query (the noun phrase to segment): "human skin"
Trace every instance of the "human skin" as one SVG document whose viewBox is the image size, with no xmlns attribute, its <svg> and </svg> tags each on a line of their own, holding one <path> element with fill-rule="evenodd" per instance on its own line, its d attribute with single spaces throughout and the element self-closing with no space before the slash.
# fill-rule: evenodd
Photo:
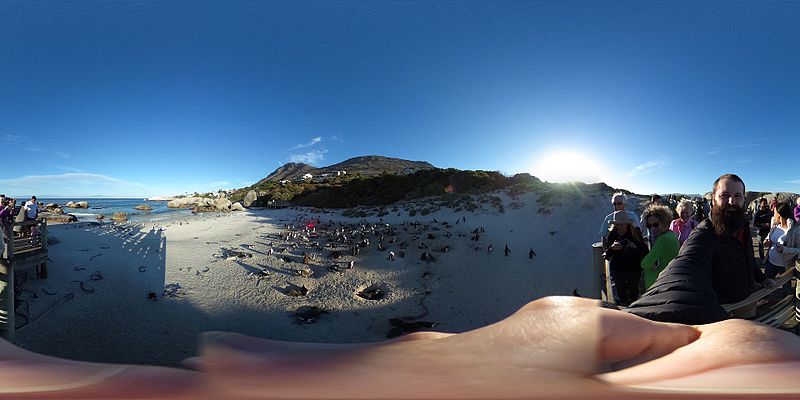
<svg viewBox="0 0 800 400">
<path fill-rule="evenodd" d="M 229 333 L 207 333 L 202 339 L 201 356 L 185 362 L 200 372 L 166 368 L 85 363 L 58 359 L 26 352 L 6 342 L 0 343 L 1 376 L 0 398 L 216 398 L 243 399 L 300 398 L 561 398 L 565 399 L 688 398 L 797 398 L 800 393 L 800 337 L 748 321 L 732 320 L 697 327 L 649 321 L 621 311 L 600 308 L 597 301 L 572 297 L 549 297 L 532 302 L 499 323 L 460 334 L 421 332 L 390 341 L 367 344 L 321 344 L 278 342 Z"/>
</svg>

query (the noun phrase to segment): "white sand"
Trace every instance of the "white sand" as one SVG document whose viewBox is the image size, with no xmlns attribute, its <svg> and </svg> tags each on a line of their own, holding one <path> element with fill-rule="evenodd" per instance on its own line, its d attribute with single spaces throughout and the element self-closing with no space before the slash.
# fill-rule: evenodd
<svg viewBox="0 0 800 400">
<path fill-rule="evenodd" d="M 180 360 L 196 355 L 198 333 L 219 329 L 280 340 L 327 342 L 383 341 L 391 327 L 387 318 L 413 317 L 437 323 L 435 330 L 453 332 L 469 330 L 500 320 L 531 300 L 548 295 L 571 295 L 574 289 L 585 295 L 591 293 L 591 243 L 597 240 L 598 225 L 610 210 L 609 194 L 588 194 L 580 198 L 558 198 L 550 200 L 550 214 L 541 213 L 536 193 L 523 194 L 517 201 L 526 205 L 514 210 L 507 195 L 501 193 L 505 210 L 502 214 L 490 208 L 473 212 L 445 209 L 423 216 L 409 217 L 403 208 L 382 218 L 398 232 L 396 244 L 385 239 L 386 252 L 377 251 L 378 235 L 368 235 L 371 245 L 354 258 L 350 256 L 349 246 L 339 245 L 343 255 L 338 265 L 354 259 L 356 268 L 339 273 L 327 272 L 329 250 L 300 247 L 270 256 L 266 254 L 271 242 L 277 250 L 288 245 L 278 238 L 287 225 L 319 216 L 324 224 L 332 220 L 355 224 L 361 220 L 341 217 L 340 213 L 310 213 L 306 210 L 259 210 L 221 215 L 211 214 L 155 223 L 112 225 L 79 224 L 50 226 L 50 234 L 61 241 L 50 247 L 49 277 L 45 280 L 34 279 L 32 271 L 20 297 L 25 301 L 18 309 L 34 320 L 17 331 L 16 340 L 23 347 L 42 353 L 80 360 L 168 365 L 179 365 Z M 419 236 L 437 260 L 433 263 L 421 262 L 418 241 L 410 240 L 416 229 L 401 230 L 400 222 L 415 221 L 431 226 Z M 298 324 L 291 312 L 304 305 L 314 305 L 330 311 L 314 324 Z M 375 283 L 389 290 L 387 297 L 376 301 L 364 300 L 355 293 Z M 319 255 L 310 267 L 315 273 L 309 278 L 297 276 L 293 270 L 302 268 L 302 251 Z M 306 297 L 290 297 L 278 290 L 288 284 L 304 285 L 311 290 Z M 249 259 L 219 259 L 222 247 L 253 254 Z M 162 296 L 164 288 L 181 285 L 176 297 Z M 479 242 L 471 241 L 472 229 L 485 227 Z M 259 280 L 250 274 L 266 268 L 271 274 Z M 408 241 L 405 258 L 400 258 L 398 243 Z M 444 221 L 451 223 L 451 238 L 444 238 Z M 387 261 L 389 249 L 398 254 L 395 261 Z M 451 250 L 446 253 L 432 251 L 446 244 Z M 506 242 L 512 251 L 509 257 L 502 255 Z M 148 300 L 147 292 L 158 293 L 157 301 Z M 91 293 L 84 292 L 74 280 L 80 280 Z M 538 254 L 532 260 L 527 257 L 530 247 Z M 490 255 L 485 249 L 490 242 L 495 248 Z M 368 223 L 378 223 L 378 217 L 368 217 Z M 289 256 L 296 262 L 286 263 L 281 257 Z M 435 234 L 435 240 L 427 240 L 427 233 Z M 463 216 L 467 222 L 454 223 Z"/>
</svg>

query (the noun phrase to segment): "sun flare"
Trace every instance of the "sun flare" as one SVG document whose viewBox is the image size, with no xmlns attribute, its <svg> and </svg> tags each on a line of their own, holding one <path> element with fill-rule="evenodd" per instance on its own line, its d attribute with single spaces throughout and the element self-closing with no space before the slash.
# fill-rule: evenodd
<svg viewBox="0 0 800 400">
<path fill-rule="evenodd" d="M 588 183 L 594 183 L 603 181 L 605 175 L 605 168 L 585 154 L 573 151 L 552 151 L 545 154 L 536 161 L 531 169 L 531 174 L 542 180 L 550 182 L 567 182 L 578 181 Z"/>
</svg>

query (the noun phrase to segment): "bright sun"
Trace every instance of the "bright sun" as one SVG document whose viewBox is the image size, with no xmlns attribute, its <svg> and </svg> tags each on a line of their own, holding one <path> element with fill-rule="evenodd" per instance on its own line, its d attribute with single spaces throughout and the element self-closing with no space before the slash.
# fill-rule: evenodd
<svg viewBox="0 0 800 400">
<path fill-rule="evenodd" d="M 584 154 L 572 151 L 553 151 L 545 154 L 533 165 L 531 173 L 539 179 L 550 182 L 563 182 L 578 181 L 588 183 L 602 182 L 605 175 L 605 168 Z"/>
</svg>

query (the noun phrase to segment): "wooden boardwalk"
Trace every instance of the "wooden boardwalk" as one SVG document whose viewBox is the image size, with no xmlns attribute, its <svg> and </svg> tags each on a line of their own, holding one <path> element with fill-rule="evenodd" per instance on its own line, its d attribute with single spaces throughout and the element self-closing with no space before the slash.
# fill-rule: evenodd
<svg viewBox="0 0 800 400">
<path fill-rule="evenodd" d="M 15 272 L 27 271 L 35 268 L 37 276 L 42 279 L 47 279 L 47 263 L 48 259 L 47 238 L 47 223 L 45 219 L 35 221 L 17 222 L 4 228 L 2 256 L 0 260 L 0 333 L 6 340 L 13 341 L 15 326 L 15 299 L 17 288 L 15 282 Z M 15 234 L 14 227 L 19 227 L 20 235 Z"/>
</svg>

